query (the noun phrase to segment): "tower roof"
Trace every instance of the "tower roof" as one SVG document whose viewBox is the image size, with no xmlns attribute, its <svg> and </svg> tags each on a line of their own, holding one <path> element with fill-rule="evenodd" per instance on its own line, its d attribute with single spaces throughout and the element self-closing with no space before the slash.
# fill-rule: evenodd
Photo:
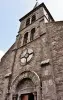
<svg viewBox="0 0 63 100">
<path fill-rule="evenodd" d="M 20 19 L 19 20 L 20 22 L 25 18 L 31 14 L 31 13 L 35 11 L 41 7 L 43 7 L 47 12 L 53 21 L 54 21 L 53 17 L 52 16 L 47 8 L 44 3 L 41 3 L 41 4 L 37 6 L 36 4 L 35 8 L 28 13 Z"/>
</svg>

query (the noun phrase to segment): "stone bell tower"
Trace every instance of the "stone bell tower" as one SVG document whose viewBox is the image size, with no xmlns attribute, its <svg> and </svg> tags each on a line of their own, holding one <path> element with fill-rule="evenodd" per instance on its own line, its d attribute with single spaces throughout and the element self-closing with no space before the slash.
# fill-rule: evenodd
<svg viewBox="0 0 63 100">
<path fill-rule="evenodd" d="M 61 98 L 60 91 L 58 92 L 56 85 L 56 82 L 58 82 L 57 78 L 60 75 L 56 74 L 57 69 L 56 70 L 54 69 L 58 67 L 57 66 L 53 68 L 54 64 L 55 64 L 54 61 L 56 61 L 58 59 L 52 57 L 57 57 L 53 55 L 56 54 L 55 48 L 60 47 L 60 44 L 59 46 L 55 44 L 56 42 L 54 39 L 54 38 L 57 39 L 59 38 L 56 38 L 58 35 L 55 36 L 55 31 L 56 33 L 59 32 L 55 30 L 59 29 L 58 30 L 61 28 L 57 28 L 55 27 L 60 27 L 60 25 L 56 23 L 56 25 L 54 20 L 44 3 L 41 3 L 39 6 L 37 1 L 33 9 L 19 20 L 20 22 L 20 26 L 18 34 L 16 38 L 16 41 L 6 54 L 2 59 L 2 63 L 1 66 L 3 66 L 5 65 L 6 70 L 1 69 L 5 72 L 0 75 L 6 76 L 4 78 L 4 84 L 3 95 L 3 99 L 0 100 L 4 100 L 63 100 L 63 99 L 56 99 L 58 98 L 56 97 L 60 98 L 59 97 Z M 3 88 L 3 85 L 0 86 Z M 57 48 L 56 50 L 58 50 Z M 4 64 L 3 62 L 4 60 Z"/>
<path fill-rule="evenodd" d="M 33 9 L 32 11 L 31 11 L 19 20 L 21 24 L 20 25 L 19 31 L 17 37 L 16 44 L 16 48 L 13 50 L 16 50 L 15 60 L 13 68 L 13 73 L 12 78 L 13 78 L 12 82 L 12 86 L 11 93 L 12 100 L 56 100 L 56 92 L 54 80 L 53 68 L 52 68 L 50 52 L 48 41 L 48 39 L 49 39 L 46 31 L 46 27 L 45 23 L 54 22 L 54 20 L 53 18 L 44 4 L 45 3 L 41 3 L 39 6 L 37 1 L 36 4 Z"/>
</svg>

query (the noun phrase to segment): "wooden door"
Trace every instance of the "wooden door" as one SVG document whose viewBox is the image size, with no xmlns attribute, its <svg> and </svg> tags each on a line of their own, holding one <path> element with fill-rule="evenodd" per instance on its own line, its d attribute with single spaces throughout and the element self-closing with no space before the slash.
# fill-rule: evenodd
<svg viewBox="0 0 63 100">
<path fill-rule="evenodd" d="M 22 95 L 21 98 L 21 100 L 28 100 L 28 95 Z"/>
</svg>

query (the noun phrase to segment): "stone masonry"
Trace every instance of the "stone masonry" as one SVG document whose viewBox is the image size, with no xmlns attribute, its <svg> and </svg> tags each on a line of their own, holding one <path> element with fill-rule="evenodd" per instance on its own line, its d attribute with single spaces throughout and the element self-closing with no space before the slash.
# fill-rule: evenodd
<svg viewBox="0 0 63 100">
<path fill-rule="evenodd" d="M 54 20 L 44 3 L 41 4 L 37 6 L 36 4 L 35 8 L 23 17 L 20 20 L 20 26 L 18 34 L 15 42 L 11 47 L 6 53 L 1 60 L 0 65 L 0 100 L 57 100 L 63 100 L 63 21 L 54 21 Z M 32 29 L 35 29 L 34 34 L 31 41 L 30 39 L 32 35 L 31 32 Z M 33 19 L 34 21 L 32 22 L 32 16 L 35 15 L 36 19 Z M 26 22 L 28 18 L 28 24 L 30 25 L 26 25 L 26 23 Z M 27 33 L 26 38 L 25 37 L 25 33 Z M 33 99 L 32 99 L 32 95 L 33 96 Z M 31 99 L 28 98 L 31 97 Z M 25 45 L 24 43 L 25 41 Z"/>
</svg>

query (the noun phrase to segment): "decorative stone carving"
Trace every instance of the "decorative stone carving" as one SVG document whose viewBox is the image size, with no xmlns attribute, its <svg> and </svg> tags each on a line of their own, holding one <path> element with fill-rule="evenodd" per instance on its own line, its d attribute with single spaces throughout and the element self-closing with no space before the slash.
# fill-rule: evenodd
<svg viewBox="0 0 63 100">
<path fill-rule="evenodd" d="M 31 49 L 27 49 L 24 51 L 23 52 L 21 55 L 21 64 L 24 65 L 28 63 L 26 62 L 28 62 L 32 59 L 33 55 L 33 50 Z"/>
</svg>

